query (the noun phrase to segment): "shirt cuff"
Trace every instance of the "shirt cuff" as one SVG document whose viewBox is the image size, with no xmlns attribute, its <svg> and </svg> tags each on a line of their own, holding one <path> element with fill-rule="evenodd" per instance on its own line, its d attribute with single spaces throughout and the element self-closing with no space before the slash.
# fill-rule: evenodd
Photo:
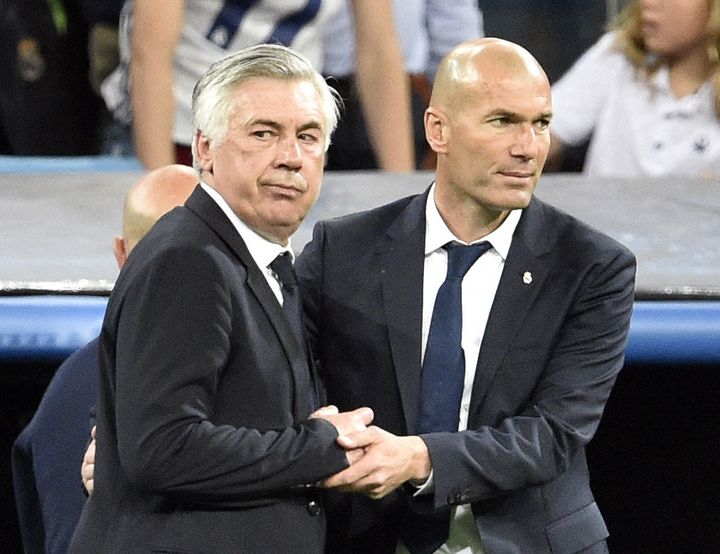
<svg viewBox="0 0 720 554">
<path fill-rule="evenodd" d="M 434 493 L 434 471 L 432 468 L 430 474 L 427 479 L 424 483 L 420 485 L 410 484 L 415 490 L 413 497 Z"/>
</svg>

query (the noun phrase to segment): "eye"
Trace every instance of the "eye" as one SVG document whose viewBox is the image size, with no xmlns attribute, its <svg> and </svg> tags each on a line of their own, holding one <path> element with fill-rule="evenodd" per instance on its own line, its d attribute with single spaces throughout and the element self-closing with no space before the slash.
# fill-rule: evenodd
<svg viewBox="0 0 720 554">
<path fill-rule="evenodd" d="M 260 139 L 268 139 L 274 136 L 274 132 L 272 130 L 266 129 L 259 129 L 261 130 L 256 130 L 252 132 L 252 136 L 253 136 Z"/>
<path fill-rule="evenodd" d="M 503 127 L 511 124 L 512 122 L 510 118 L 505 116 L 499 116 L 490 120 L 491 124 L 496 126 Z"/>
<path fill-rule="evenodd" d="M 316 143 L 320 141 L 320 134 L 318 131 L 312 132 L 306 132 L 299 133 L 298 138 L 301 142 L 310 143 Z"/>
<path fill-rule="evenodd" d="M 548 128 L 550 124 L 550 119 L 546 118 L 541 118 L 543 119 L 540 119 L 535 122 L 535 126 L 539 129 L 544 130 L 548 129 Z"/>
</svg>

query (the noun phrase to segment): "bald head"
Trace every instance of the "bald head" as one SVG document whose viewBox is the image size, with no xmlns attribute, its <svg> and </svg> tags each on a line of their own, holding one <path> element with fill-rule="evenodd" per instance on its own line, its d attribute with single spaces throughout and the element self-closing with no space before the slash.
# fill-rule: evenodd
<svg viewBox="0 0 720 554">
<path fill-rule="evenodd" d="M 551 90 L 546 74 L 532 55 L 517 44 L 494 38 L 483 38 L 462 43 L 448 54 L 439 67 L 430 103 L 425 113 L 425 130 L 428 143 L 437 155 L 435 201 L 442 218 L 457 237 L 468 242 L 481 238 L 499 227 L 512 210 L 525 208 L 529 203 L 547 157 L 550 141 L 549 126 L 552 115 Z"/>
<path fill-rule="evenodd" d="M 152 227 L 160 217 L 175 207 L 183 204 L 199 181 L 196 171 L 189 167 L 182 165 L 169 165 L 151 171 L 143 176 L 126 194 L 123 215 L 123 237 L 115 237 L 115 253 L 118 264 L 121 268 L 127 256 L 139 241 Z"/>
<path fill-rule="evenodd" d="M 540 79 L 549 84 L 546 74 L 535 58 L 526 50 L 517 44 L 497 38 L 482 38 L 461 43 L 446 56 L 440 65 L 434 82 L 430 105 L 448 110 L 459 109 L 468 95 L 477 92 L 478 85 L 492 86 L 497 81 L 506 78 L 516 78 L 523 75 L 531 79 Z"/>
<path fill-rule="evenodd" d="M 169 165 L 151 171 L 142 177 L 128 192 L 125 199 L 123 218 L 123 234 L 129 250 L 145 235 L 159 218 L 173 208 L 183 204 L 199 181 L 196 171 L 189 167 L 182 165 Z"/>
</svg>

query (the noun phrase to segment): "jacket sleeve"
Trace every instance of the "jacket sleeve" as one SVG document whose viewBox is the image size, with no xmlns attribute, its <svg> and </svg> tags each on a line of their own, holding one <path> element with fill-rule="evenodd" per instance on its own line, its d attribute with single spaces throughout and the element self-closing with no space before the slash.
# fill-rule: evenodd
<svg viewBox="0 0 720 554">
<path fill-rule="evenodd" d="M 594 264 L 584 277 L 563 318 L 558 338 L 548 352 L 526 363 L 543 366 L 538 368 L 519 365 L 501 370 L 517 372 L 518 379 L 539 375 L 530 395 L 520 411 L 509 410 L 492 425 L 479 425 L 462 432 L 423 435 L 431 456 L 434 478 L 434 495 L 413 498 L 421 505 L 432 503 L 434 508 L 483 500 L 511 493 L 517 490 L 551 481 L 568 468 L 574 457 L 593 437 L 618 373 L 622 367 L 632 308 L 635 270 L 635 258 L 625 249 L 616 252 L 609 260 Z"/>
<path fill-rule="evenodd" d="M 235 354 L 239 343 L 253 341 L 253 312 L 243 314 L 245 326 L 238 326 L 238 308 L 230 289 L 243 283 L 239 278 L 229 277 L 223 261 L 206 250 L 186 248 L 167 251 L 147 264 L 143 272 L 136 276 L 123 300 L 118 321 L 116 343 L 117 374 L 113 377 L 115 390 L 118 451 L 121 466 L 132 484 L 142 489 L 171 496 L 180 501 L 224 506 L 286 494 L 293 489 L 318 480 L 347 467 L 347 458 L 336 442 L 336 429 L 326 421 L 313 419 L 294 424 L 288 415 L 289 425 L 263 429 L 214 423 L 214 414 L 218 389 L 229 359 Z M 258 398 L 254 406 L 238 407 L 250 411 L 265 403 L 280 403 L 277 398 Z M 272 359 L 271 353 L 258 353 L 252 363 L 264 363 L 263 358 Z M 278 367 L 276 372 L 288 372 L 286 367 Z"/>
</svg>

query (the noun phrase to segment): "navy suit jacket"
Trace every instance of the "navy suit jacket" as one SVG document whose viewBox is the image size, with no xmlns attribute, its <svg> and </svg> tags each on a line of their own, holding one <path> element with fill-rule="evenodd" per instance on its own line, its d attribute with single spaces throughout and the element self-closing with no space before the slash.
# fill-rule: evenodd
<svg viewBox="0 0 720 554">
<path fill-rule="evenodd" d="M 608 395 L 622 366 L 633 301 L 635 258 L 624 246 L 534 197 L 516 228 L 485 331 L 475 375 L 467 432 L 425 434 L 434 472 L 434 493 L 418 498 L 399 490 L 378 502 L 358 495 L 341 496 L 330 523 L 333 552 L 393 552 L 398 538 L 398 521 L 431 510 L 446 510 L 458 504 L 470 504 L 486 553 L 604 551 L 607 530 L 590 488 L 584 448 L 598 427 Z M 297 266 L 311 332 L 330 401 L 345 410 L 368 404 L 375 411 L 375 424 L 399 435 L 413 434 L 419 401 L 426 192 L 367 212 L 319 223 Z"/>
<path fill-rule="evenodd" d="M 14 442 L 12 453 L 12 464 L 15 495 L 24 550 L 29 553 L 65 554 L 85 503 L 80 477 L 80 467 L 89 436 L 90 414 L 96 400 L 98 364 L 98 339 L 95 339 L 66 359 L 55 372 L 31 421 Z"/>
<path fill-rule="evenodd" d="M 185 204 L 161 218 L 130 255 L 112 291 L 101 332 L 95 488 L 86 504 L 71 545 L 71 552 L 323 552 L 326 522 L 313 487 L 305 486 L 347 467 L 347 456 L 336 443 L 336 428 L 325 420 L 307 419 L 310 409 L 310 376 L 304 351 L 281 307 L 232 223 L 205 191 L 198 187 Z"/>
</svg>

